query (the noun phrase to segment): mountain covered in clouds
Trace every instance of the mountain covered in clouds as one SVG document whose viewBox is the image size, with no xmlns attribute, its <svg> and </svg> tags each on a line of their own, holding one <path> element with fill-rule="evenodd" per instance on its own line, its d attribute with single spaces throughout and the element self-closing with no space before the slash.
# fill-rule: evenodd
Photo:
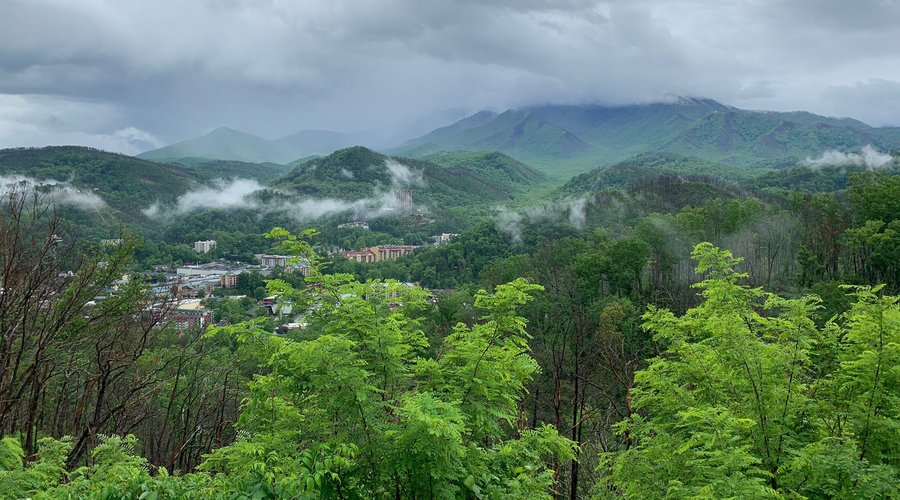
<svg viewBox="0 0 900 500">
<path fill-rule="evenodd" d="M 303 157 L 330 153 L 338 149 L 347 147 L 362 141 L 364 137 L 358 134 L 344 134 L 335 132 L 318 130 L 306 130 L 275 139 L 269 140 L 244 132 L 224 127 L 220 127 L 201 137 L 187 140 L 142 153 L 137 157 L 145 159 L 175 161 L 187 158 L 217 159 L 259 163 L 271 162 L 278 163 L 287 163 Z"/>
<path fill-rule="evenodd" d="M 875 128 L 857 120 L 821 116 L 804 112 L 772 112 L 743 110 L 706 99 L 683 98 L 673 102 L 619 106 L 585 105 L 545 105 L 498 113 L 483 111 L 409 141 L 396 149 L 396 153 L 422 156 L 441 150 L 472 150 L 495 149 L 532 164 L 554 175 L 583 171 L 598 164 L 618 161 L 645 152 L 671 152 L 734 165 L 793 163 L 807 156 L 815 156 L 828 149 L 851 150 L 870 144 L 884 150 L 900 147 L 900 128 Z"/>
</svg>

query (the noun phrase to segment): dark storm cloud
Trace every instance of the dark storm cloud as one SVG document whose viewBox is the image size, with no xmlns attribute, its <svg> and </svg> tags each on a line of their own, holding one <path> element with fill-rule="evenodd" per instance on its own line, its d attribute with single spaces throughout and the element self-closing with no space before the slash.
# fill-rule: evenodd
<svg viewBox="0 0 900 500">
<path fill-rule="evenodd" d="M 74 141 L 129 152 L 199 134 L 222 124 L 271 137 L 305 128 L 326 128 L 346 131 L 387 130 L 414 122 L 423 127 L 481 108 L 500 109 L 537 103 L 644 102 L 679 95 L 707 96 L 750 108 L 795 109 L 854 116 L 880 124 L 900 122 L 900 113 L 882 104 L 897 101 L 900 72 L 897 53 L 899 8 L 897 1 L 779 0 L 738 1 L 644 0 L 599 2 L 583 0 L 340 0 L 320 1 L 156 0 L 7 0 L 0 3 L 0 146 Z"/>
</svg>

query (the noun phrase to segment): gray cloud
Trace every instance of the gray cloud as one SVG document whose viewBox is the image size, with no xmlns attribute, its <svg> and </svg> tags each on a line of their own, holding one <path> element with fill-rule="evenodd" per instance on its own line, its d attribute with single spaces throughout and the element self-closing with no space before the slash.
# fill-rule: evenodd
<svg viewBox="0 0 900 500">
<path fill-rule="evenodd" d="M 202 209 L 219 210 L 250 209 L 262 213 L 281 213 L 299 221 L 308 221 L 341 214 L 347 214 L 360 219 L 372 219 L 384 216 L 402 214 L 402 208 L 398 204 L 395 190 L 380 191 L 367 198 L 356 200 L 346 200 L 334 198 L 318 198 L 300 197 L 275 190 L 278 195 L 269 201 L 263 201 L 255 195 L 264 189 L 273 190 L 261 185 L 255 180 L 238 178 L 227 181 L 217 180 L 208 185 L 195 188 L 178 197 L 174 205 L 166 206 L 156 203 L 142 210 L 145 216 L 158 219 L 166 219 L 180 216 Z"/>
<path fill-rule="evenodd" d="M 513 243 L 523 243 L 523 226 L 527 223 L 531 224 L 547 222 L 562 223 L 567 222 L 577 229 L 584 229 L 587 217 L 587 208 L 593 201 L 588 197 L 579 197 L 546 203 L 542 206 L 537 206 L 515 209 L 504 206 L 495 207 L 493 219 L 494 224 L 497 229 L 508 236 Z"/>
<path fill-rule="evenodd" d="M 851 84 L 830 86 L 823 93 L 829 101 L 835 102 L 839 114 L 846 115 L 853 115 L 853 110 L 866 109 L 871 121 L 878 123 L 900 124 L 898 113 L 900 109 L 900 81 L 892 81 L 880 79 L 869 79 L 862 81 L 855 81 Z"/>
<path fill-rule="evenodd" d="M 265 188 L 255 180 L 237 178 L 227 182 L 223 180 L 214 181 L 210 185 L 197 188 L 179 196 L 173 207 L 165 207 L 155 204 L 143 211 L 145 215 L 152 217 L 169 214 L 183 214 L 200 209 L 231 209 L 247 207 L 252 207 L 254 203 L 250 195 Z"/>
<path fill-rule="evenodd" d="M 0 194 L 6 194 L 12 191 L 36 192 L 42 199 L 51 204 L 68 206 L 85 210 L 96 211 L 108 208 L 107 204 L 95 193 L 80 190 L 68 183 L 54 180 L 40 180 L 25 176 L 15 175 L 0 175 Z"/>
<path fill-rule="evenodd" d="M 897 109 L 876 100 L 886 92 L 896 100 L 900 84 L 898 2 L 825 0 L 714 2 L 695 0 L 506 0 L 331 0 L 182 1 L 8 0 L 0 3 L 0 146 L 79 142 L 125 152 L 196 135 L 222 125 L 273 137 L 308 127 L 346 131 L 399 129 L 415 120 L 417 129 L 434 126 L 451 116 L 484 108 L 498 109 L 548 102 L 645 102 L 674 94 L 712 97 L 736 106 L 849 115 L 879 124 L 900 124 Z"/>
<path fill-rule="evenodd" d="M 870 170 L 875 170 L 884 168 L 894 163 L 894 159 L 890 154 L 879 151 L 871 145 L 866 145 L 861 148 L 859 153 L 853 152 L 848 153 L 835 150 L 829 150 L 825 152 L 820 156 L 816 158 L 807 158 L 800 163 L 814 169 L 825 167 L 856 166 L 864 166 Z"/>
<path fill-rule="evenodd" d="M 425 187 L 426 183 L 422 173 L 417 170 L 412 170 L 407 166 L 392 159 L 387 159 L 385 162 L 385 167 L 391 178 L 393 184 L 399 186 L 414 186 Z"/>
<path fill-rule="evenodd" d="M 0 147 L 19 146 L 82 145 L 129 154 L 136 154 L 147 149 L 159 147 L 164 144 L 151 133 L 132 126 L 121 126 L 116 123 L 124 121 L 113 105 L 57 96 L 0 94 Z"/>
</svg>

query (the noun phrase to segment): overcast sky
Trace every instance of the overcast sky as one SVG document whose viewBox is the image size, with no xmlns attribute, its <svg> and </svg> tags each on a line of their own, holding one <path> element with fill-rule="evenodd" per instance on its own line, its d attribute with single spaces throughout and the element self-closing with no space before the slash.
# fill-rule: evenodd
<svg viewBox="0 0 900 500">
<path fill-rule="evenodd" d="M 309 128 L 347 131 L 438 125 L 469 112 L 546 103 L 624 103 L 653 101 L 673 95 L 710 97 L 735 106 L 754 109 L 797 110 L 858 118 L 875 125 L 900 125 L 900 0 L 617 0 L 604 2 L 577 0 L 0 0 L 0 147 L 55 144 L 82 144 L 130 153 L 206 133 L 217 126 L 229 126 L 270 138 Z"/>
</svg>

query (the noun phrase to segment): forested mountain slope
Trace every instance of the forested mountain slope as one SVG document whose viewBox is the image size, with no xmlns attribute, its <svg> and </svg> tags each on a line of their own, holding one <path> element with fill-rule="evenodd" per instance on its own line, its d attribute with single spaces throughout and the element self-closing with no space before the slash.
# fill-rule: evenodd
<svg viewBox="0 0 900 500">
<path fill-rule="evenodd" d="M 719 179 L 738 180 L 745 179 L 768 172 L 768 169 L 757 169 L 728 166 L 694 157 L 665 152 L 656 152 L 640 154 L 619 162 L 599 167 L 574 177 L 559 189 L 565 194 L 576 195 L 591 192 L 624 187 L 638 181 L 666 174 L 675 174 L 693 176 L 706 176 Z"/>
<path fill-rule="evenodd" d="M 451 168 L 468 170 L 486 179 L 500 183 L 510 188 L 518 186 L 525 187 L 538 185 L 547 180 L 545 175 L 525 164 L 505 154 L 494 151 L 471 152 L 467 151 L 442 151 L 425 156 L 424 160 Z"/>
<path fill-rule="evenodd" d="M 50 179 L 69 183 L 79 189 L 88 190 L 98 195 L 111 205 L 122 210 L 132 207 L 143 206 L 158 200 L 173 200 L 201 178 L 197 175 L 179 166 L 156 163 L 123 155 L 78 146 L 60 146 L 41 148 L 19 148 L 0 150 L 0 174 L 16 174 L 42 180 Z"/>
<path fill-rule="evenodd" d="M 397 152 L 422 156 L 438 150 L 470 150 L 495 149 L 527 162 L 556 177 L 582 172 L 600 164 L 618 161 L 643 152 L 671 152 L 734 165 L 751 165 L 762 162 L 773 163 L 795 162 L 807 156 L 816 156 L 829 149 L 851 151 L 868 144 L 884 151 L 900 147 L 900 128 L 875 128 L 854 119 L 826 117 L 804 112 L 774 112 L 743 110 L 706 99 L 683 98 L 672 102 L 615 106 L 589 105 L 549 105 L 506 111 L 499 114 L 483 111 L 406 143 L 398 148 Z"/>
</svg>

